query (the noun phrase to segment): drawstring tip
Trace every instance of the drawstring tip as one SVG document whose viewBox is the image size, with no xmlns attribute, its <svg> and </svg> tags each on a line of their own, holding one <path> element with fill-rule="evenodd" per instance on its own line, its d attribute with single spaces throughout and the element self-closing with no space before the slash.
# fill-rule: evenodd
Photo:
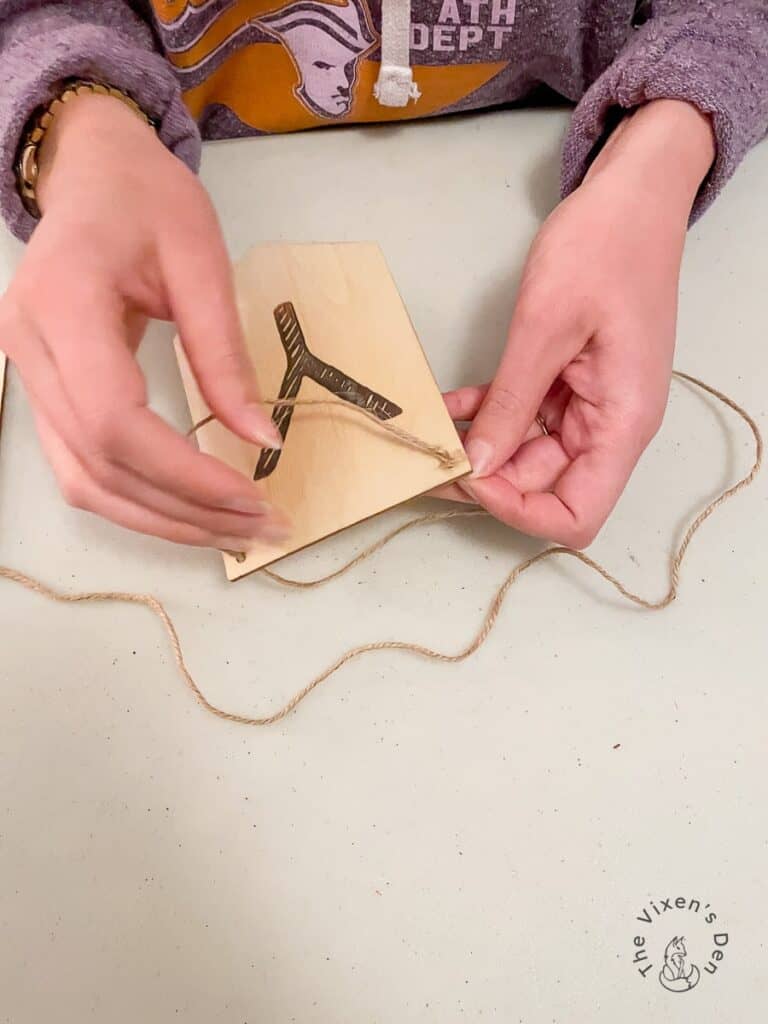
<svg viewBox="0 0 768 1024">
<path fill-rule="evenodd" d="M 411 99 L 416 101 L 420 98 L 421 94 L 418 84 L 414 81 L 412 68 L 406 66 L 382 64 L 374 88 L 374 96 L 380 105 L 387 107 L 406 107 Z"/>
</svg>

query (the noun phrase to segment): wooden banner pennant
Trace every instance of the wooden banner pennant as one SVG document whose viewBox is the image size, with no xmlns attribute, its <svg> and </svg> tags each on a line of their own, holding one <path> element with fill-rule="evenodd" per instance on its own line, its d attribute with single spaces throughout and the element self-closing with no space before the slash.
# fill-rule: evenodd
<svg viewBox="0 0 768 1024">
<path fill-rule="evenodd" d="M 467 474 L 471 469 L 406 311 L 378 246 L 369 243 L 266 245 L 252 250 L 236 268 L 238 303 L 261 394 L 271 399 L 335 400 L 334 404 L 275 406 L 272 417 L 285 442 L 282 450 L 259 449 L 240 440 L 215 420 L 198 432 L 199 447 L 259 481 L 268 499 L 287 513 L 294 526 L 287 542 L 255 545 L 242 561 L 224 554 L 227 575 L 231 581 L 360 521 Z M 450 468 L 403 444 L 370 421 L 344 408 L 356 405 L 383 422 L 389 421 L 424 441 L 461 454 Z M 177 352 L 193 422 L 209 414 L 177 339 Z"/>
</svg>

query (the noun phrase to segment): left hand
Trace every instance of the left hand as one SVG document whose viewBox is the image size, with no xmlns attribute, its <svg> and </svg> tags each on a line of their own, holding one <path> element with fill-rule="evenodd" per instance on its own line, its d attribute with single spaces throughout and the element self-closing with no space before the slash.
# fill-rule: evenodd
<svg viewBox="0 0 768 1024">
<path fill-rule="evenodd" d="M 590 544 L 613 509 L 640 456 L 661 424 L 668 394 L 675 338 L 679 272 L 690 208 L 714 156 L 710 121 L 686 103 L 656 100 L 622 123 L 604 148 L 581 186 L 552 212 L 534 242 L 525 267 L 507 343 L 496 377 L 489 386 L 461 388 L 444 396 L 453 419 L 472 422 L 465 441 L 474 474 L 442 494 L 474 499 L 500 520 L 526 533 L 580 548 Z M 543 434 L 537 415 L 547 427 Z"/>
</svg>

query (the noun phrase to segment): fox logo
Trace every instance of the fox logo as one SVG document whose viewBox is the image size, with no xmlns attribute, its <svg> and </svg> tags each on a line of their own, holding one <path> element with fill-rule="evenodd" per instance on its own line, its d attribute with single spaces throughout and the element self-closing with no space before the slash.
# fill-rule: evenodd
<svg viewBox="0 0 768 1024">
<path fill-rule="evenodd" d="M 673 937 L 666 947 L 664 955 L 664 965 L 659 975 L 660 984 L 669 991 L 680 992 L 688 991 L 695 987 L 699 980 L 700 974 L 699 968 L 694 964 L 687 964 L 687 952 L 684 941 L 684 937 Z"/>
</svg>

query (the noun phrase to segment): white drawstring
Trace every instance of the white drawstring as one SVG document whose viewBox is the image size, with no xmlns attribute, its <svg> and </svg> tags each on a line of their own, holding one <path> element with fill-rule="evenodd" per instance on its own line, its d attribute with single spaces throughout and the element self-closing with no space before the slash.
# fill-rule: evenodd
<svg viewBox="0 0 768 1024">
<path fill-rule="evenodd" d="M 374 86 L 374 96 L 383 107 L 405 107 L 411 99 L 418 100 L 421 94 L 410 65 L 411 11 L 411 0 L 382 0 L 381 55 L 381 60 L 378 78 Z"/>
</svg>

